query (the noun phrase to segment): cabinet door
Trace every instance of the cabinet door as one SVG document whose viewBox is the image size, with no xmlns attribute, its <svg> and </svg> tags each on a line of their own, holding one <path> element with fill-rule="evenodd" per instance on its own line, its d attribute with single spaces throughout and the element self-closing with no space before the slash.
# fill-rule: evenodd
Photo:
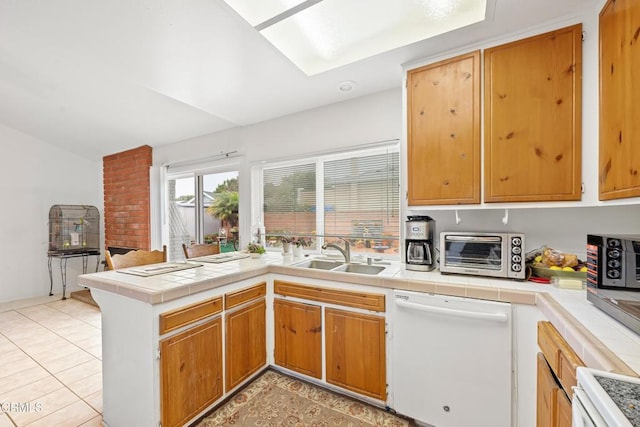
<svg viewBox="0 0 640 427">
<path fill-rule="evenodd" d="M 600 73 L 599 190 L 600 200 L 607 200 L 640 196 L 640 145 L 637 141 L 640 137 L 640 112 L 635 104 L 640 97 L 640 83 L 637 78 L 637 73 L 640 68 L 640 57 L 637 53 L 638 36 L 637 29 L 640 25 L 640 3 L 633 0 L 609 0 L 600 14 Z"/>
<path fill-rule="evenodd" d="M 407 73 L 408 161 L 408 205 L 459 204 L 480 203 L 480 55 L 478 51 L 422 67 Z"/>
<path fill-rule="evenodd" d="M 556 395 L 560 390 L 546 361 L 542 353 L 538 353 L 537 362 L 537 399 L 536 422 L 536 427 L 549 427 L 554 426 L 556 409 Z"/>
<path fill-rule="evenodd" d="M 572 427 L 572 407 L 571 402 L 567 395 L 561 390 L 558 390 L 556 397 L 556 408 L 555 421 L 553 425 L 556 427 Z"/>
<path fill-rule="evenodd" d="M 317 378 L 322 378 L 321 308 L 318 306 L 276 299 L 274 303 L 274 325 L 275 329 L 274 338 L 274 351 L 275 363 L 286 368 Z"/>
<path fill-rule="evenodd" d="M 160 362 L 161 399 L 162 425 L 166 427 L 182 425 L 199 413 L 223 395 L 222 367 L 222 331 L 221 318 L 219 317 L 203 324 L 189 329 L 176 335 L 160 341 L 161 356 Z"/>
<path fill-rule="evenodd" d="M 264 298 L 226 315 L 226 332 L 225 336 L 226 342 L 225 346 L 226 362 L 225 368 L 226 376 L 225 388 L 228 392 L 266 364 L 266 304 Z"/>
<path fill-rule="evenodd" d="M 484 198 L 486 202 L 515 202 L 581 200 L 581 116 L 582 58 L 581 24 L 570 27 L 485 50 L 485 134 L 484 151 L 485 161 Z"/>
<path fill-rule="evenodd" d="M 385 401 L 386 397 L 386 373 L 385 318 L 379 316 L 360 314 L 347 311 L 325 308 L 326 382 L 357 392 L 361 394 Z"/>
</svg>

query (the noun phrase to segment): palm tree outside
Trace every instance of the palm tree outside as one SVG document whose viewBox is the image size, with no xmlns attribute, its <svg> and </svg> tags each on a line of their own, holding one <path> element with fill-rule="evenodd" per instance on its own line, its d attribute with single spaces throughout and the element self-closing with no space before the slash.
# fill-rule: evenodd
<svg viewBox="0 0 640 427">
<path fill-rule="evenodd" d="M 217 187 L 214 193 L 214 200 L 207 209 L 207 213 L 221 221 L 221 229 L 227 230 L 227 236 L 235 241 L 238 238 L 232 235 L 236 232 L 239 221 L 238 211 L 239 207 L 238 181 L 236 177 L 225 181 Z M 229 250 L 235 250 L 233 244 Z"/>
</svg>

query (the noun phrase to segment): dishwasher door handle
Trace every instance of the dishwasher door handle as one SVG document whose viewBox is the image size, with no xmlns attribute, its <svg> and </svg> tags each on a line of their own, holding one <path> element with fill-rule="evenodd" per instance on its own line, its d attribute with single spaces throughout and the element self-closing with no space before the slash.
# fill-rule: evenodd
<svg viewBox="0 0 640 427">
<path fill-rule="evenodd" d="M 477 320 L 482 320 L 493 321 L 503 323 L 507 321 L 508 317 L 506 313 L 484 312 L 477 312 L 446 308 L 408 302 L 400 299 L 396 299 L 395 304 L 404 308 L 421 311 L 434 314 L 438 314 L 465 318 Z"/>
</svg>

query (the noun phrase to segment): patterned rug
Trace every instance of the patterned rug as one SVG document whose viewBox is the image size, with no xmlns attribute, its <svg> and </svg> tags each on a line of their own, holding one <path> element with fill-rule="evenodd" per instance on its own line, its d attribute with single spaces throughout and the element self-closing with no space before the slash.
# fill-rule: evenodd
<svg viewBox="0 0 640 427">
<path fill-rule="evenodd" d="M 273 371 L 270 369 L 234 396 L 226 403 L 198 424 L 198 427 L 239 426 L 291 426 L 300 427 L 359 426 L 363 427 L 378 426 L 410 426 L 414 424 L 382 410 L 358 401 Z"/>
</svg>

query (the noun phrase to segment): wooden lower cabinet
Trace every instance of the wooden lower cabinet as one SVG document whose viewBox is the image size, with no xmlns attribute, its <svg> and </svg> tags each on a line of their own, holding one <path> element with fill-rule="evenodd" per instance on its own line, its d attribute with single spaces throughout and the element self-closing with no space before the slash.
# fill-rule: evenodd
<svg viewBox="0 0 640 427">
<path fill-rule="evenodd" d="M 386 401 L 386 366 L 385 343 L 385 318 L 380 316 L 361 314 L 348 311 L 326 308 L 325 313 L 326 376 L 327 382 L 367 396 Z"/>
<path fill-rule="evenodd" d="M 274 358 L 277 365 L 284 367 L 303 374 L 317 378 L 322 378 L 322 339 L 321 310 L 320 306 L 276 299 L 274 303 Z"/>
<path fill-rule="evenodd" d="M 262 299 L 235 311 L 226 314 L 225 348 L 226 362 L 225 370 L 226 378 L 225 390 L 229 391 L 235 387 L 266 364 L 266 301 Z"/>
<path fill-rule="evenodd" d="M 221 316 L 160 341 L 160 369 L 162 426 L 167 427 L 183 425 L 223 395 L 222 364 L 222 325 Z"/>
<path fill-rule="evenodd" d="M 576 375 L 577 366 L 586 366 L 553 325 L 547 321 L 539 321 L 538 326 L 537 342 L 541 351 L 538 355 L 537 372 L 537 427 L 570 427 L 572 423 L 572 409 L 570 397 L 572 393 L 572 387 L 577 384 Z"/>
<path fill-rule="evenodd" d="M 560 389 L 556 395 L 556 413 L 555 422 L 554 426 L 559 427 L 572 427 L 572 408 L 571 401 L 565 393 Z"/>
<path fill-rule="evenodd" d="M 557 402 L 556 401 L 556 395 L 560 388 L 554 378 L 553 374 L 542 353 L 538 353 L 537 362 L 537 394 L 536 427 L 550 427 L 554 425 L 555 415 Z"/>
</svg>

